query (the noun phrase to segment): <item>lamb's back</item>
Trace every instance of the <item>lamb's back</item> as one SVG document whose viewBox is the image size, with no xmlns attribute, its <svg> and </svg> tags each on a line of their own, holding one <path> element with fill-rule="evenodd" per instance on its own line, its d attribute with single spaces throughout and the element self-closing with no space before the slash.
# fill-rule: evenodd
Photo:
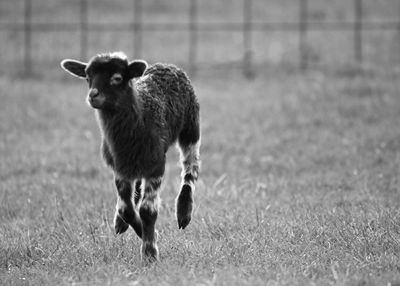
<svg viewBox="0 0 400 286">
<path fill-rule="evenodd" d="M 186 74 L 180 69 L 173 65 L 157 63 L 148 67 L 143 76 L 137 80 L 135 84 L 138 94 L 141 98 L 144 106 L 145 113 L 145 117 L 154 124 L 167 131 L 165 135 L 168 145 L 175 141 L 179 133 L 182 129 L 186 118 L 191 109 L 192 105 L 197 103 L 191 83 Z"/>
</svg>

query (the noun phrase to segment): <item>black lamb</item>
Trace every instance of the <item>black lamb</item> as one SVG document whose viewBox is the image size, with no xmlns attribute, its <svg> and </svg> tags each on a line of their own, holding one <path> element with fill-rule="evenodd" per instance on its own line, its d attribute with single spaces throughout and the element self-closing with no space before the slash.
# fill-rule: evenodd
<svg viewBox="0 0 400 286">
<path fill-rule="evenodd" d="M 158 260 L 157 237 L 155 227 L 159 205 L 159 190 L 165 170 L 166 152 L 171 145 L 177 141 L 181 153 L 182 173 L 182 184 L 176 202 L 176 214 L 179 228 L 183 229 L 190 223 L 192 211 L 194 184 L 198 177 L 199 169 L 200 128 L 199 121 L 199 104 L 190 81 L 185 73 L 174 65 L 166 64 L 155 64 L 148 67 L 146 61 L 136 60 L 129 63 L 125 54 L 119 52 L 96 55 L 88 63 L 67 59 L 62 61 L 61 66 L 71 74 L 88 81 L 89 88 L 87 103 L 94 108 L 102 136 L 101 150 L 104 161 L 114 172 L 118 198 L 114 222 L 116 234 L 124 233 L 130 225 L 143 241 L 141 249 L 143 259 Z M 135 192 L 132 203 L 132 185 L 135 185 Z"/>
</svg>

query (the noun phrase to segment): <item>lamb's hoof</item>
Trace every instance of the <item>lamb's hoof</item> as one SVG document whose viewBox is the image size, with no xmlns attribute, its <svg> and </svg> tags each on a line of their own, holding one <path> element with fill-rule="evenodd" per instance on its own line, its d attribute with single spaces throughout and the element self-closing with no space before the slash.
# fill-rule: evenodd
<svg viewBox="0 0 400 286">
<path fill-rule="evenodd" d="M 188 224 L 189 224 L 191 220 L 191 216 L 190 215 L 182 219 L 179 219 L 178 217 L 178 228 L 181 229 L 185 229 Z"/>
<path fill-rule="evenodd" d="M 186 184 L 182 186 L 182 189 L 177 199 L 176 208 L 178 225 L 179 229 L 185 229 L 190 222 L 191 220 L 192 207 L 193 203 L 192 195 L 192 191 L 190 186 Z"/>
<path fill-rule="evenodd" d="M 117 213 L 115 216 L 115 220 L 114 225 L 116 235 L 117 234 L 121 234 L 125 232 L 129 228 L 129 224 L 127 224 Z"/>
<path fill-rule="evenodd" d="M 145 263 L 152 263 L 158 261 L 159 261 L 159 253 L 158 248 L 155 242 L 153 243 L 147 242 L 143 242 L 141 250 L 142 261 Z"/>
</svg>

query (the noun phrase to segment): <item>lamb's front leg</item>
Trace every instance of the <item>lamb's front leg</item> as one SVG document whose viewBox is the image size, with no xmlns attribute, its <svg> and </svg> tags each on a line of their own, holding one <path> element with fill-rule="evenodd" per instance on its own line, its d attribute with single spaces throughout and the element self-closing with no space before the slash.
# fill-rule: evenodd
<svg viewBox="0 0 400 286">
<path fill-rule="evenodd" d="M 131 198 L 132 196 L 132 186 L 130 181 L 117 178 L 115 180 L 116 188 L 117 186 L 118 199 L 116 207 L 115 219 L 114 220 L 116 233 L 118 234 L 122 233 L 126 231 L 130 224 L 134 230 L 139 237 L 142 237 L 142 224 L 139 216 L 135 210 L 133 206 Z"/>
<path fill-rule="evenodd" d="M 147 260 L 151 261 L 158 260 L 157 234 L 155 229 L 155 225 L 157 218 L 158 214 L 159 202 L 159 191 L 161 184 L 162 180 L 161 176 L 156 178 L 150 178 L 145 180 L 144 192 L 142 201 L 140 207 L 139 211 L 142 222 L 142 238 L 143 242 L 141 250 L 143 260 Z"/>
</svg>

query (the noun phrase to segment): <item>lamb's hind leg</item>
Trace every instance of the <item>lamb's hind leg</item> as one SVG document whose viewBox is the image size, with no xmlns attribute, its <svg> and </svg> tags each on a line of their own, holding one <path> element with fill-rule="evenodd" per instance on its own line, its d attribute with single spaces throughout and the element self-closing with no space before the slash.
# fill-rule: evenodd
<svg viewBox="0 0 400 286">
<path fill-rule="evenodd" d="M 135 185 L 134 202 L 136 207 L 138 207 L 142 194 L 141 188 L 142 184 L 142 180 L 141 179 L 137 179 L 134 184 Z"/>
<path fill-rule="evenodd" d="M 195 182 L 198 178 L 200 161 L 199 163 L 199 153 L 200 141 L 197 141 L 196 143 L 183 146 L 181 142 L 179 144 L 181 156 L 182 170 L 182 178 L 181 189 L 179 194 L 176 200 L 176 215 L 178 223 L 178 227 L 183 229 L 190 223 L 193 205 L 193 193 L 195 189 Z"/>
<path fill-rule="evenodd" d="M 114 219 L 116 233 L 119 234 L 125 232 L 130 224 L 138 236 L 142 238 L 142 224 L 138 214 L 135 210 L 133 206 L 131 198 L 132 194 L 132 189 L 131 182 L 124 180 L 116 178 L 115 182 L 117 189 L 118 195 L 118 199 L 116 207 L 115 220 Z"/>
</svg>

